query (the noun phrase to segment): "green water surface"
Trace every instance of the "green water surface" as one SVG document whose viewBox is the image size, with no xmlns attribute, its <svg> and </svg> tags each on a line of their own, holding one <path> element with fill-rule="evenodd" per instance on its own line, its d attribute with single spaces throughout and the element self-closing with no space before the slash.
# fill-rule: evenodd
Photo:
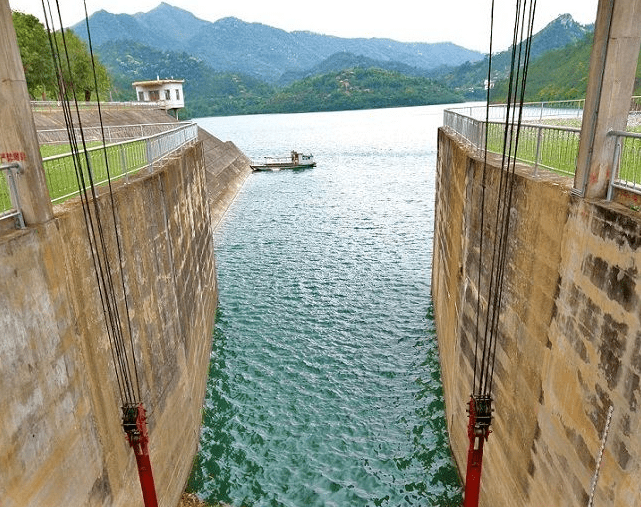
<svg viewBox="0 0 641 507">
<path fill-rule="evenodd" d="M 207 129 L 224 140 L 232 138 L 248 155 L 258 158 L 280 143 L 284 154 L 290 149 L 313 151 L 319 166 L 313 169 L 252 174 L 215 235 L 220 296 L 200 447 L 189 487 L 209 502 L 222 501 L 237 506 L 455 506 L 461 502 L 460 484 L 448 447 L 437 346 L 431 311 L 430 291 L 436 125 L 440 120 L 440 108 L 427 108 L 202 120 Z"/>
</svg>

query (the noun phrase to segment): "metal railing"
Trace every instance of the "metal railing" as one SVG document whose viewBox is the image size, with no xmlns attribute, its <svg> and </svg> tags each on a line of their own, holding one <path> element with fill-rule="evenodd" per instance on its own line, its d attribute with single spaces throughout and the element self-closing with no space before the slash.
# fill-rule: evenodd
<svg viewBox="0 0 641 507">
<path fill-rule="evenodd" d="M 443 115 L 443 125 L 452 129 L 470 143 L 476 149 L 481 149 L 484 145 L 485 120 L 473 117 L 473 108 L 457 108 L 445 109 Z"/>
<path fill-rule="evenodd" d="M 96 126 L 85 127 L 75 129 L 75 135 L 77 139 L 81 139 L 81 133 L 86 141 L 103 141 L 103 131 L 104 133 L 104 141 L 109 144 L 117 142 L 151 136 L 160 133 L 175 129 L 181 126 L 190 125 L 192 122 L 171 122 L 167 123 L 135 124 L 135 125 Z M 69 140 L 68 129 L 44 129 L 37 131 L 38 140 L 39 144 L 68 144 Z"/>
<path fill-rule="evenodd" d="M 520 113 L 525 122 L 521 124 L 518 149 L 515 159 L 532 165 L 534 174 L 541 167 L 563 175 L 575 176 L 581 129 L 562 125 L 570 123 L 572 119 L 582 119 L 584 100 L 525 103 L 522 111 L 516 106 L 510 109 L 510 117 L 516 117 Z M 505 120 L 509 109 L 504 105 L 491 105 L 487 111 L 484 105 L 445 109 L 443 124 L 458 133 L 478 151 L 484 148 L 487 128 L 487 148 L 489 152 L 502 153 L 505 140 Z M 613 131 L 608 134 L 615 138 L 610 185 L 607 196 L 610 200 L 613 196 L 613 189 L 618 188 L 641 194 L 641 134 L 621 131 Z M 641 124 L 641 97 L 632 97 L 628 119 L 628 130 Z M 529 123 L 534 121 L 545 122 L 553 124 Z M 486 124 L 486 116 L 491 120 Z"/>
<path fill-rule="evenodd" d="M 512 118 L 516 117 L 520 112 L 522 114 L 522 120 L 526 122 L 539 121 L 546 119 L 557 119 L 561 120 L 574 119 L 581 119 L 585 102 L 584 98 L 575 100 L 532 102 L 524 103 L 522 113 L 519 109 L 516 104 L 511 106 L 509 111 Z M 485 104 L 482 105 L 470 106 L 462 108 L 456 108 L 460 113 L 475 119 L 485 121 L 487 113 Z M 489 107 L 489 121 L 505 121 L 508 110 L 505 104 L 491 104 Z"/>
<path fill-rule="evenodd" d="M 143 102 L 131 101 L 129 102 L 101 102 L 99 107 L 103 110 L 117 110 L 137 108 L 148 109 L 164 109 L 164 101 L 154 102 Z M 62 106 L 62 102 L 58 101 L 31 101 L 31 105 L 32 111 L 43 111 L 59 110 Z M 98 102 L 90 102 L 78 101 L 78 109 L 94 109 L 98 107 Z"/>
<path fill-rule="evenodd" d="M 641 193 L 641 134 L 619 131 L 612 131 L 608 134 L 615 138 L 615 146 L 613 158 L 613 168 L 611 175 L 610 186 L 608 192 L 608 200 L 612 199 L 613 195 L 613 189 L 618 188 L 630 191 L 636 193 Z"/>
<path fill-rule="evenodd" d="M 0 221 L 13 218 L 17 228 L 24 228 L 25 226 L 20 204 L 16 183 L 16 176 L 22 169 L 20 163 L 15 162 L 7 164 L 0 164 L 0 171 L 5 177 L 0 177 L 4 180 L 0 186 Z"/>
<path fill-rule="evenodd" d="M 569 176 L 574 176 L 579 147 L 580 129 L 576 128 L 556 126 L 551 126 L 523 123 L 520 129 L 516 159 L 532 165 L 535 173 L 541 168 Z M 505 124 L 497 122 L 491 122 L 488 128 L 488 150 L 501 154 L 504 141 Z M 512 138 L 512 143 L 516 142 Z"/>
<path fill-rule="evenodd" d="M 146 167 L 151 171 L 157 162 L 182 146 L 198 138 L 198 127 L 195 123 L 183 124 L 177 129 L 133 140 L 107 145 L 105 149 L 101 146 L 86 149 L 80 152 L 80 164 L 86 181 L 89 182 L 89 170 L 96 187 L 108 181 L 107 166 L 111 180 L 125 177 Z M 53 203 L 59 203 L 69 198 L 79 194 L 74 157 L 70 153 L 42 159 L 51 198 Z"/>
<path fill-rule="evenodd" d="M 523 103 L 522 120 L 527 123 L 536 122 L 547 124 L 551 123 L 556 125 L 567 126 L 574 123 L 578 127 L 582 119 L 585 99 L 577 99 L 573 100 L 533 102 Z M 633 96 L 630 103 L 628 119 L 628 127 L 641 124 L 641 96 Z M 454 109 L 460 113 L 475 119 L 484 121 L 486 117 L 486 104 L 469 106 Z M 507 110 L 506 104 L 490 104 L 489 109 L 489 121 L 505 121 Z M 510 117 L 514 119 L 519 112 L 517 104 L 510 107 Z"/>
<path fill-rule="evenodd" d="M 521 125 L 518 148 L 515 159 L 532 165 L 535 173 L 541 167 L 561 174 L 570 176 L 574 175 L 578 151 L 580 132 L 578 128 L 532 124 L 525 123 Z M 498 121 L 491 121 L 486 125 L 485 121 L 459 113 L 460 109 L 449 109 L 444 112 L 444 125 L 451 128 L 466 139 L 477 150 L 483 149 L 485 145 L 485 134 L 487 129 L 488 152 L 502 153 L 505 136 L 505 124 Z M 462 109 L 469 114 L 469 108 Z M 507 138 L 507 142 L 515 142 Z M 537 114 L 541 112 L 539 107 Z"/>
</svg>

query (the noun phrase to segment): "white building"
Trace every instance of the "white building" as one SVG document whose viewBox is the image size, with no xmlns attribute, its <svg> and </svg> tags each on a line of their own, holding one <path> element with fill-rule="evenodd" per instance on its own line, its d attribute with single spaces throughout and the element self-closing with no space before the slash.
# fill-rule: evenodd
<svg viewBox="0 0 641 507">
<path fill-rule="evenodd" d="M 155 102 L 168 111 L 173 109 L 177 115 L 177 110 L 184 107 L 184 103 L 183 86 L 184 80 L 166 79 L 157 79 L 155 80 L 135 82 L 131 85 L 135 88 L 138 102 Z"/>
<path fill-rule="evenodd" d="M 485 90 L 492 89 L 495 87 L 495 81 L 493 80 L 488 81 L 486 78 L 484 81 L 484 88 Z"/>
</svg>

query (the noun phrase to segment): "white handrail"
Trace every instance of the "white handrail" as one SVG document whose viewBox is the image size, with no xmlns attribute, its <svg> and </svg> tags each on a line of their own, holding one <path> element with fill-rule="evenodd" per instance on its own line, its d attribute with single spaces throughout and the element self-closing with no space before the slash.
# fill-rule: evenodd
<svg viewBox="0 0 641 507">
<path fill-rule="evenodd" d="M 87 164 L 91 170 L 95 185 L 105 184 L 109 179 L 116 179 L 148 167 L 152 170 L 155 163 L 190 142 L 197 140 L 198 136 L 198 127 L 196 123 L 186 123 L 173 130 L 131 140 L 86 149 L 79 151 L 80 163 L 83 167 L 83 171 L 88 171 Z M 46 157 L 43 162 L 47 179 L 52 195 L 52 202 L 59 203 L 79 193 L 75 170 L 76 161 L 71 153 Z M 106 156 L 109 161 L 109 174 L 107 174 L 104 160 Z"/>
<path fill-rule="evenodd" d="M 511 106 L 509 113 L 515 119 L 519 114 L 526 122 L 521 124 L 521 139 L 525 139 L 524 146 L 520 141 L 517 159 L 533 165 L 535 174 L 538 168 L 542 167 L 571 176 L 575 173 L 581 129 L 559 125 L 545 125 L 532 122 L 532 119 L 556 118 L 565 119 L 582 117 L 584 100 L 524 103 L 522 111 L 518 105 Z M 444 126 L 452 129 L 470 143 L 475 150 L 484 149 L 486 132 L 503 128 L 504 123 L 497 121 L 497 117 L 504 121 L 508 111 L 506 104 L 490 105 L 489 114 L 485 105 L 449 108 L 444 111 L 443 122 Z M 613 162 L 608 199 L 612 199 L 614 187 L 641 194 L 641 134 L 622 131 L 613 131 L 608 134 L 614 137 Z M 641 96 L 633 96 L 631 102 L 629 118 L 635 118 L 641 108 Z M 497 148 L 488 146 L 488 151 L 500 152 Z M 522 152 L 529 152 L 527 156 L 522 156 Z M 486 123 L 488 115 L 491 121 Z"/>
</svg>

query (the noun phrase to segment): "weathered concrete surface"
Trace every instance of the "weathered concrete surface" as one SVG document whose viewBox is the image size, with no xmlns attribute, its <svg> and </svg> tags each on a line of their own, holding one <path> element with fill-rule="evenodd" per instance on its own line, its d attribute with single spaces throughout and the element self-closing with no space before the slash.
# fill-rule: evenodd
<svg viewBox="0 0 641 507">
<path fill-rule="evenodd" d="M 199 137 L 203 144 L 204 154 L 207 161 L 207 186 L 210 198 L 212 224 L 215 229 L 220 223 L 225 213 L 251 172 L 250 161 L 231 141 L 223 142 L 200 128 Z"/>
<path fill-rule="evenodd" d="M 631 99 L 635 85 L 635 74 L 641 41 L 641 34 L 638 28 L 641 23 L 641 0 L 630 0 L 623 2 L 611 2 L 603 0 L 598 3 L 590 65 L 582 123 L 575 181 L 575 188 L 580 190 L 584 196 L 593 199 L 606 197 L 613 168 L 613 154 L 615 150 L 615 138 L 607 133 L 612 130 L 625 131 L 628 117 Z"/>
<path fill-rule="evenodd" d="M 28 224 L 39 224 L 50 220 L 53 216 L 51 204 L 35 134 L 35 126 L 32 117 L 29 113 L 28 90 L 13 23 L 10 7 L 7 0 L 0 0 L 0 83 L 0 164 L 19 162 L 22 166 L 14 181 L 24 222 Z"/>
<path fill-rule="evenodd" d="M 641 424 L 639 413 L 641 360 L 641 280 L 639 275 L 641 219 L 638 213 L 615 204 L 587 201 L 570 195 L 570 181 L 552 175 L 535 178 L 519 171 L 515 182 L 506 273 L 498 340 L 493 393 L 496 409 L 492 433 L 485 448 L 481 500 L 484 506 L 586 506 L 609 405 L 615 406 L 594 501 L 596 505 L 641 505 L 641 445 L 637 437 Z M 451 445 L 458 465 L 464 477 L 468 449 L 466 404 L 472 389 L 480 235 L 482 163 L 441 129 L 437 173 L 437 199 L 432 287 Z M 491 249 L 495 215 L 488 210 L 496 200 L 499 170 L 496 161 L 490 161 L 485 199 L 484 248 Z M 482 312 L 486 306 L 487 268 L 481 271 Z"/>
<path fill-rule="evenodd" d="M 120 109 L 106 107 L 102 111 L 102 117 L 103 125 L 128 125 L 177 122 L 175 118 L 167 114 L 164 110 L 132 107 L 124 107 Z M 61 129 L 66 129 L 66 123 L 60 108 L 50 109 L 36 109 L 33 113 L 36 130 Z M 100 124 L 100 116 L 99 118 L 97 107 L 88 107 L 80 110 L 80 116 L 74 111 L 72 111 L 74 126 L 91 126 Z"/>
<path fill-rule="evenodd" d="M 77 199 L 55 207 L 55 218 L 41 225 L 0 236 L 0 412 L 0 507 L 34 506 L 141 506 L 142 499 L 134 456 L 121 427 L 118 390 L 81 208 Z M 201 142 L 192 145 L 151 174 L 141 174 L 114 186 L 115 219 L 121 239 L 123 270 L 143 397 L 148 413 L 151 458 L 161 506 L 175 507 L 184 488 L 198 444 L 202 402 L 206 383 L 217 294 L 216 289 L 212 215 L 221 215 L 218 205 L 226 209 L 233 191 L 218 190 L 226 199 L 210 201 L 207 185 L 209 171 L 217 173 L 233 187 L 250 172 L 249 166 L 240 171 L 235 165 L 210 167 Z M 118 267 L 112 216 L 104 192 L 99 198 L 112 266 Z M 236 160 L 244 157 L 232 144 L 220 143 L 219 158 Z M 124 314 L 123 298 L 120 294 L 120 311 Z"/>
</svg>

